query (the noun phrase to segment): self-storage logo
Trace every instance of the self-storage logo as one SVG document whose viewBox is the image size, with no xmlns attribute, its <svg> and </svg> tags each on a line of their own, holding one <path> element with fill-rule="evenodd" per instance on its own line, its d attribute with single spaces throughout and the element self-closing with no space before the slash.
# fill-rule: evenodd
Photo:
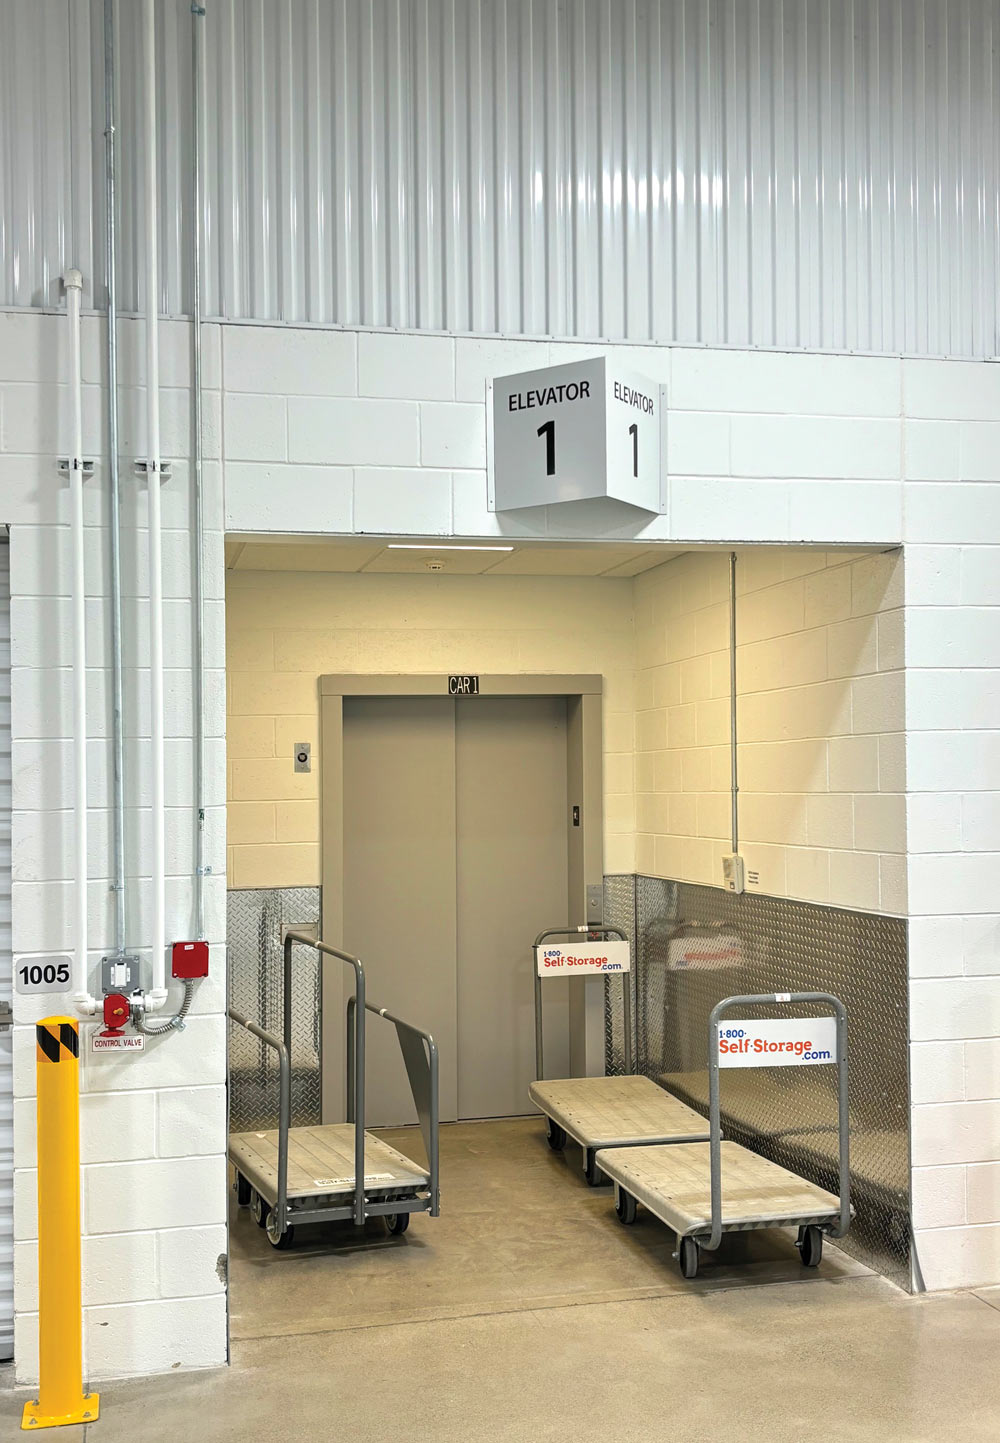
<svg viewBox="0 0 1000 1443">
<path fill-rule="evenodd" d="M 718 1028 L 719 1067 L 757 1067 L 811 1065 L 833 1063 L 837 1060 L 835 1017 L 825 1017 L 743 1020 L 729 1019 Z"/>
<path fill-rule="evenodd" d="M 629 943 L 622 941 L 607 941 L 598 943 L 581 943 L 563 947 L 539 947 L 535 949 L 538 976 L 567 975 L 589 975 L 615 973 L 626 973 L 630 971 L 630 956 Z"/>
</svg>

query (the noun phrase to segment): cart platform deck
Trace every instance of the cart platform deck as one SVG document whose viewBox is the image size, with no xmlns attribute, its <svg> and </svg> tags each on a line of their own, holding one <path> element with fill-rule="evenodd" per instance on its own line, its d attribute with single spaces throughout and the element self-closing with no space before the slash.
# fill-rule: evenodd
<svg viewBox="0 0 1000 1443">
<path fill-rule="evenodd" d="M 542 1112 L 587 1150 L 612 1147 L 632 1147 L 638 1144 L 708 1141 L 709 1125 L 706 1119 L 645 1076 L 628 1075 L 619 1077 L 591 1077 L 532 1082 L 528 1096 Z"/>
<path fill-rule="evenodd" d="M 291 1209 L 301 1202 L 352 1195 L 355 1187 L 355 1129 L 353 1124 L 330 1124 L 289 1129 L 288 1139 L 287 1200 Z M 430 1186 L 430 1173 L 379 1139 L 365 1133 L 365 1193 L 387 1199 L 425 1192 Z M 230 1135 L 229 1158 L 234 1167 L 271 1207 L 278 1196 L 278 1129 Z"/>
<path fill-rule="evenodd" d="M 682 1147 L 644 1146 L 601 1150 L 595 1159 L 602 1172 L 681 1237 L 709 1234 L 712 1224 L 710 1146 L 705 1142 Z M 755 1230 L 759 1228 L 817 1225 L 836 1221 L 841 1214 L 838 1198 L 786 1169 L 733 1142 L 721 1142 L 722 1205 L 722 1232 Z"/>
</svg>

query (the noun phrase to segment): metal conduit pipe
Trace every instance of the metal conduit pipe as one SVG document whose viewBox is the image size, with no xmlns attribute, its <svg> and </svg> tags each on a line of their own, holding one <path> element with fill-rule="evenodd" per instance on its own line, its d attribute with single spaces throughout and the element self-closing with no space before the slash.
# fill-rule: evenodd
<svg viewBox="0 0 1000 1443">
<path fill-rule="evenodd" d="M 144 0 L 144 72 L 146 193 L 145 198 L 146 285 L 146 390 L 148 514 L 147 520 L 149 577 L 152 810 L 152 989 L 143 999 L 144 1010 L 157 1010 L 166 1002 L 165 967 L 166 934 L 165 899 L 164 704 L 162 555 L 161 544 L 161 468 L 159 415 L 158 324 L 159 294 L 157 224 L 155 13 L 154 0 Z"/>
<path fill-rule="evenodd" d="M 185 979 L 184 984 L 184 996 L 180 1007 L 174 1016 L 167 1018 L 161 1018 L 153 1022 L 146 1021 L 141 1008 L 132 1006 L 132 1021 L 137 1031 L 148 1036 L 160 1036 L 175 1030 L 183 1030 L 184 1025 L 194 998 L 196 979 Z"/>
<path fill-rule="evenodd" d="M 202 381 L 202 180 L 201 160 L 204 69 L 203 33 L 205 8 L 192 3 L 193 172 L 192 176 L 193 208 L 192 242 L 193 258 L 193 323 L 192 332 L 194 569 L 193 622 L 193 705 L 195 736 L 194 759 L 194 795 L 196 814 L 194 897 L 194 937 L 205 938 L 205 877 L 208 871 L 205 860 L 205 778 L 204 665 L 203 623 L 204 619 L 204 517 L 203 492 Z"/>
<path fill-rule="evenodd" d="M 73 1004 L 83 1015 L 94 1015 L 98 1005 L 88 986 L 88 901 L 87 728 L 84 510 L 83 493 L 84 469 L 82 426 L 81 308 L 82 272 L 72 269 L 64 277 L 69 329 L 70 391 L 72 414 L 72 434 L 69 468 L 72 556 L 73 662 L 72 666 L 74 775 L 73 842 L 75 883 L 73 914 Z"/>
<path fill-rule="evenodd" d="M 107 291 L 107 410 L 110 567 L 113 852 L 111 885 L 114 893 L 115 955 L 120 958 L 126 953 L 127 938 L 125 855 L 124 732 L 119 442 L 116 253 L 116 152 L 115 129 L 116 107 L 115 0 L 104 0 L 105 153 L 105 268 Z"/>
</svg>

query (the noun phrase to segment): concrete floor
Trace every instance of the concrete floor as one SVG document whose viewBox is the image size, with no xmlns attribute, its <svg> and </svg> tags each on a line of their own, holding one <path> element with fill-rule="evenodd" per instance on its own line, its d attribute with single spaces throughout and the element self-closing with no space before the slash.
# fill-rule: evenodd
<svg viewBox="0 0 1000 1443">
<path fill-rule="evenodd" d="M 267 1443 L 317 1437 L 335 1443 L 386 1443 L 417 1430 L 432 1443 L 672 1439 L 670 1443 L 717 1443 L 731 1435 L 756 1443 L 798 1443 L 811 1437 L 896 1443 L 1000 1437 L 1000 1289 L 911 1299 L 831 1247 L 818 1274 L 802 1271 L 789 1233 L 735 1238 L 693 1284 L 682 1282 L 671 1257 L 673 1237 L 648 1216 L 627 1230 L 615 1221 L 610 1189 L 587 1190 L 573 1149 L 562 1158 L 549 1153 L 537 1121 L 461 1125 L 442 1131 L 443 1217 L 416 1217 L 406 1238 L 389 1240 L 374 1222 L 360 1243 L 351 1228 L 330 1228 L 281 1255 L 273 1252 L 244 1212 L 234 1217 L 232 1239 L 233 1368 L 102 1386 L 102 1421 L 59 1437 L 119 1440 Z M 25 1390 L 0 1395 L 0 1436 L 14 1436 Z M 384 1134 L 405 1151 L 413 1135 Z"/>
</svg>

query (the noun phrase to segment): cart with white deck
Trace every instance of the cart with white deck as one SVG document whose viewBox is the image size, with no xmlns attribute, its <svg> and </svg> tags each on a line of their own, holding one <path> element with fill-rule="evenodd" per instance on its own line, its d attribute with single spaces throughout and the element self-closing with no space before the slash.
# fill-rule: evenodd
<svg viewBox="0 0 1000 1443">
<path fill-rule="evenodd" d="M 291 931 L 284 942 L 283 1039 L 279 1039 L 231 1008 L 229 1017 L 279 1054 L 279 1116 L 277 1129 L 230 1134 L 228 1154 L 236 1173 L 237 1202 L 249 1206 L 274 1248 L 288 1248 L 297 1226 L 347 1219 L 362 1227 L 368 1217 L 382 1216 L 391 1234 L 405 1233 L 412 1212 L 439 1214 L 438 1053 L 431 1035 L 366 1001 L 364 971 L 360 960 L 323 942 Z M 343 962 L 355 971 L 355 994 L 347 1005 L 347 1122 L 291 1128 L 292 948 L 296 943 Z M 365 1044 L 368 1012 L 380 1017 L 395 1027 L 421 1127 L 427 1158 L 425 1167 L 365 1131 Z"/>
<path fill-rule="evenodd" d="M 821 1260 L 824 1235 L 844 1237 L 851 1221 L 846 1011 L 839 999 L 827 993 L 806 992 L 729 997 L 713 1008 L 709 1026 L 709 1142 L 683 1148 L 652 1146 L 602 1149 L 595 1164 L 615 1185 L 617 1217 L 626 1225 L 634 1222 L 638 1202 L 678 1234 L 678 1261 L 685 1278 L 697 1275 L 700 1252 L 717 1250 L 723 1233 L 790 1226 L 798 1227 L 797 1245 L 805 1266 L 816 1267 Z M 720 1066 L 837 1065 L 838 1077 L 839 1196 L 832 1193 L 748 1149 L 721 1139 L 719 1090 Z M 759 1007 L 772 1004 L 817 1003 L 830 1007 L 834 1017 L 784 1019 L 784 1034 L 772 1027 L 769 1041 L 766 1026 L 777 1019 L 733 1021 L 723 1030 L 720 1020 L 735 1007 Z M 826 1031 L 836 1021 L 830 1045 L 813 1044 L 807 1033 Z"/>
<path fill-rule="evenodd" d="M 625 934 L 615 927 L 584 926 L 547 929 L 534 942 L 536 1081 L 529 1086 L 529 1097 L 547 1118 L 547 1139 L 553 1151 L 561 1151 L 569 1138 L 581 1146 L 583 1170 L 589 1186 L 599 1185 L 603 1177 L 595 1157 L 604 1148 L 626 1149 L 652 1143 L 667 1144 L 708 1140 L 705 1118 L 672 1096 L 649 1077 L 634 1075 L 629 949 Z M 545 976 L 587 975 L 620 975 L 623 991 L 624 1044 L 626 1075 L 544 1080 L 542 987 Z M 569 958 L 570 972 L 558 955 L 564 948 L 545 948 L 545 943 L 554 937 L 587 937 Z M 619 938 L 614 955 L 606 945 L 608 938 Z"/>
</svg>

